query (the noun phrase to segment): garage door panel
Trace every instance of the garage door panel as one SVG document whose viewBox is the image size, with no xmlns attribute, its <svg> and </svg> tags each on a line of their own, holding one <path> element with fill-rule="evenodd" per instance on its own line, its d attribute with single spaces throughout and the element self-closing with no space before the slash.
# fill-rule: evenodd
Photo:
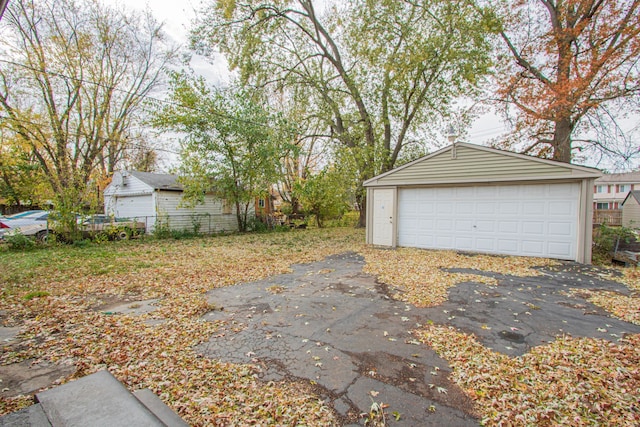
<svg viewBox="0 0 640 427">
<path fill-rule="evenodd" d="M 404 246 L 409 246 L 413 247 L 418 246 L 419 242 L 416 235 L 408 234 L 399 234 L 398 237 L 399 241 L 402 241 Z"/>
<path fill-rule="evenodd" d="M 519 208 L 520 204 L 516 202 L 500 202 L 498 205 L 498 210 L 497 214 L 502 216 L 507 215 L 515 215 L 519 214 Z"/>
<path fill-rule="evenodd" d="M 476 247 L 476 250 L 485 251 L 495 251 L 495 240 L 490 238 L 477 238 L 475 243 Z"/>
<path fill-rule="evenodd" d="M 458 232 L 472 232 L 473 230 L 473 221 L 469 219 L 463 219 L 461 220 L 456 220 L 455 223 L 455 231 Z"/>
<path fill-rule="evenodd" d="M 499 189 L 498 194 L 500 198 L 518 198 L 520 190 L 519 186 L 500 186 Z"/>
<path fill-rule="evenodd" d="M 417 205 L 417 212 L 419 212 L 429 214 L 433 214 L 435 211 L 435 203 L 431 202 L 426 202 L 420 201 Z"/>
<path fill-rule="evenodd" d="M 542 199 L 546 199 L 548 196 L 548 187 L 546 186 L 526 186 L 523 191 L 527 197 L 531 198 Z"/>
<path fill-rule="evenodd" d="M 572 229 L 573 225 L 568 222 L 548 222 L 548 235 L 569 236 L 572 234 Z"/>
<path fill-rule="evenodd" d="M 476 220 L 475 223 L 475 228 L 472 228 L 476 231 L 474 232 L 483 233 L 494 233 L 497 227 L 495 226 L 497 225 L 496 221 L 492 220 Z"/>
<path fill-rule="evenodd" d="M 406 215 L 416 215 L 421 210 L 419 204 L 418 200 L 408 200 L 406 203 L 405 207 L 403 207 L 404 213 Z"/>
<path fill-rule="evenodd" d="M 519 223 L 516 221 L 510 221 L 507 220 L 503 221 L 499 221 L 498 224 L 498 232 L 501 234 L 518 234 L 519 232 Z"/>
<path fill-rule="evenodd" d="M 544 246 L 545 248 L 544 242 L 540 241 L 526 240 L 522 240 L 522 249 L 523 253 L 528 255 L 535 256 L 544 256 Z"/>
<path fill-rule="evenodd" d="M 473 239 L 469 237 L 457 237 L 455 240 L 455 247 L 456 249 L 465 250 L 473 250 L 474 246 L 473 245 Z"/>
<path fill-rule="evenodd" d="M 418 220 L 420 219 L 416 217 L 406 217 L 405 216 L 404 221 L 408 228 L 415 229 L 421 226 L 422 221 Z"/>
<path fill-rule="evenodd" d="M 550 242 L 548 246 L 549 255 L 557 257 L 564 257 L 570 255 L 570 245 L 566 243 L 558 242 Z"/>
<path fill-rule="evenodd" d="M 431 231 L 435 229 L 434 224 L 435 226 L 435 221 L 432 219 L 423 219 L 419 221 L 419 225 L 421 229 Z"/>
<path fill-rule="evenodd" d="M 436 220 L 436 227 L 437 231 L 442 232 L 449 232 L 454 230 L 453 225 L 453 221 L 449 219 L 440 219 Z"/>
<path fill-rule="evenodd" d="M 473 215 L 475 209 L 474 208 L 474 203 L 470 202 L 461 201 L 461 202 L 455 204 L 455 213 L 461 215 Z"/>
<path fill-rule="evenodd" d="M 493 214 L 496 212 L 496 207 L 495 203 L 491 202 L 477 202 L 476 205 L 476 213 L 480 215 L 484 215 Z"/>
<path fill-rule="evenodd" d="M 438 203 L 436 207 L 436 213 L 439 214 L 452 214 L 454 211 L 454 205 L 453 203 L 445 202 L 441 202 L 443 203 Z"/>
<path fill-rule="evenodd" d="M 544 203 L 540 201 L 535 201 L 537 202 L 524 202 L 523 205 L 523 213 L 529 216 L 532 215 L 544 215 L 545 213 L 545 205 Z"/>
<path fill-rule="evenodd" d="M 435 248 L 436 246 L 435 240 L 433 235 L 423 236 L 425 235 L 414 235 L 414 237 L 418 242 L 418 247 L 429 248 Z"/>
<path fill-rule="evenodd" d="M 398 232 L 398 245 L 405 246 L 466 250 L 493 253 L 533 256 L 547 256 L 564 259 L 575 259 L 577 240 L 577 226 L 580 186 L 576 184 L 527 184 L 503 186 L 483 186 L 449 187 L 422 189 L 399 189 L 398 211 L 399 215 Z M 408 212 L 404 210 L 405 205 L 412 206 Z"/>
<path fill-rule="evenodd" d="M 498 239 L 497 244 L 497 248 L 498 252 L 503 253 L 517 253 L 519 248 L 519 241 L 515 239 Z"/>
<path fill-rule="evenodd" d="M 456 197 L 462 199 L 468 199 L 472 197 L 473 197 L 475 192 L 473 187 L 455 187 L 454 190 Z"/>
<path fill-rule="evenodd" d="M 556 201 L 552 202 L 549 202 L 549 215 L 555 215 L 564 216 L 572 214 L 575 210 L 575 203 L 571 203 L 570 201 Z"/>
<path fill-rule="evenodd" d="M 436 247 L 437 247 L 445 249 L 453 249 L 454 247 L 454 240 L 453 236 L 448 236 L 438 235 L 435 237 L 435 241 Z"/>
<path fill-rule="evenodd" d="M 549 185 L 548 192 L 548 197 L 553 198 L 566 199 L 568 195 L 573 196 L 577 196 L 579 193 L 579 187 L 575 184 L 567 183 L 562 184 L 557 184 Z"/>
<path fill-rule="evenodd" d="M 476 198 L 479 200 L 494 200 L 496 199 L 498 194 L 497 187 L 489 186 L 485 186 L 487 187 L 475 187 L 476 189 L 475 194 L 476 192 Z"/>
<path fill-rule="evenodd" d="M 524 221 L 522 224 L 522 234 L 536 235 L 540 235 L 544 234 L 545 230 L 545 223 L 542 221 Z"/>
</svg>

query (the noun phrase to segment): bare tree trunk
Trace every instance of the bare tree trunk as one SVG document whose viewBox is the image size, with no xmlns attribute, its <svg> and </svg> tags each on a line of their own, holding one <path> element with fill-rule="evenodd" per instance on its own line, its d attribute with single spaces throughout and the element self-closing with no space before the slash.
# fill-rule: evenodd
<svg viewBox="0 0 640 427">
<path fill-rule="evenodd" d="M 356 201 L 358 205 L 359 209 L 359 217 L 357 226 L 358 228 L 362 228 L 366 227 L 366 193 L 363 194 L 359 192 L 356 196 Z"/>
<path fill-rule="evenodd" d="M 555 126 L 553 142 L 554 151 L 553 156 L 553 160 L 567 163 L 571 163 L 571 135 L 573 130 L 573 126 L 569 117 L 555 122 Z"/>
</svg>

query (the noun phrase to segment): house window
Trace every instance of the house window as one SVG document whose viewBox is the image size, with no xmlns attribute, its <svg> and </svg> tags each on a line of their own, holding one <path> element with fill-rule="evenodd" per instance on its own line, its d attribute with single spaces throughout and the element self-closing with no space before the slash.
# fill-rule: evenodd
<svg viewBox="0 0 640 427">
<path fill-rule="evenodd" d="M 596 193 L 607 193 L 608 191 L 608 186 L 606 185 L 597 185 L 596 188 Z"/>
<path fill-rule="evenodd" d="M 223 199 L 222 204 L 222 213 L 225 214 L 232 214 L 232 205 L 230 201 L 226 199 Z"/>
<path fill-rule="evenodd" d="M 621 193 L 625 193 L 630 191 L 630 189 L 631 189 L 629 184 L 620 184 L 622 185 L 618 185 L 618 192 Z"/>
<path fill-rule="evenodd" d="M 259 208 L 264 208 L 265 206 L 265 200 L 263 199 L 259 199 L 258 204 Z"/>
<path fill-rule="evenodd" d="M 607 202 L 600 202 L 596 204 L 596 209 L 603 210 L 608 210 L 609 208 L 609 203 Z"/>
</svg>

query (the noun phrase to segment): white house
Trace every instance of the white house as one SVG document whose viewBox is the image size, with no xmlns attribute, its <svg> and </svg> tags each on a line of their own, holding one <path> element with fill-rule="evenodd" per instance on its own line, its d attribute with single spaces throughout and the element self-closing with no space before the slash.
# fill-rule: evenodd
<svg viewBox="0 0 640 427">
<path fill-rule="evenodd" d="M 105 214 L 119 217 L 134 218 L 147 224 L 147 232 L 151 232 L 160 226 L 166 227 L 173 230 L 191 230 L 203 233 L 211 233 L 237 231 L 238 227 L 235 206 L 212 194 L 206 194 L 204 203 L 189 206 L 183 205 L 182 197 L 183 193 L 183 186 L 178 182 L 177 175 L 152 173 L 133 171 L 115 172 L 112 181 L 104 191 Z M 253 214 L 254 208 L 252 203 L 249 209 Z"/>
<path fill-rule="evenodd" d="M 562 163 L 465 143 L 456 143 L 441 150 L 366 181 L 364 185 L 367 189 L 367 243 L 391 247 L 400 246 L 439 249 L 447 249 L 500 254 L 547 257 L 589 263 L 591 259 L 593 196 L 594 180 L 602 175 L 597 169 Z"/>
</svg>

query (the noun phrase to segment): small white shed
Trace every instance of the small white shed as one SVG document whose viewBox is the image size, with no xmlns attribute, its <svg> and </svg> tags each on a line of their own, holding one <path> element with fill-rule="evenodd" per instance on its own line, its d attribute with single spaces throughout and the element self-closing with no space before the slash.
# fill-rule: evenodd
<svg viewBox="0 0 640 427">
<path fill-rule="evenodd" d="M 235 207 L 212 194 L 205 195 L 205 201 L 192 207 L 182 206 L 183 187 L 178 181 L 177 175 L 152 173 L 133 171 L 115 172 L 111 182 L 104 191 L 105 214 L 119 217 L 134 218 L 147 224 L 147 232 L 151 232 L 158 226 L 162 225 L 174 230 L 196 230 L 202 233 L 237 231 L 238 227 Z M 250 207 L 253 213 L 253 202 Z"/>
<path fill-rule="evenodd" d="M 366 181 L 364 185 L 367 189 L 367 243 L 391 247 L 397 246 L 456 250 L 497 254 L 545 257 L 591 263 L 593 200 L 593 181 L 603 174 L 596 169 L 558 162 L 465 143 L 457 143 Z"/>
</svg>

